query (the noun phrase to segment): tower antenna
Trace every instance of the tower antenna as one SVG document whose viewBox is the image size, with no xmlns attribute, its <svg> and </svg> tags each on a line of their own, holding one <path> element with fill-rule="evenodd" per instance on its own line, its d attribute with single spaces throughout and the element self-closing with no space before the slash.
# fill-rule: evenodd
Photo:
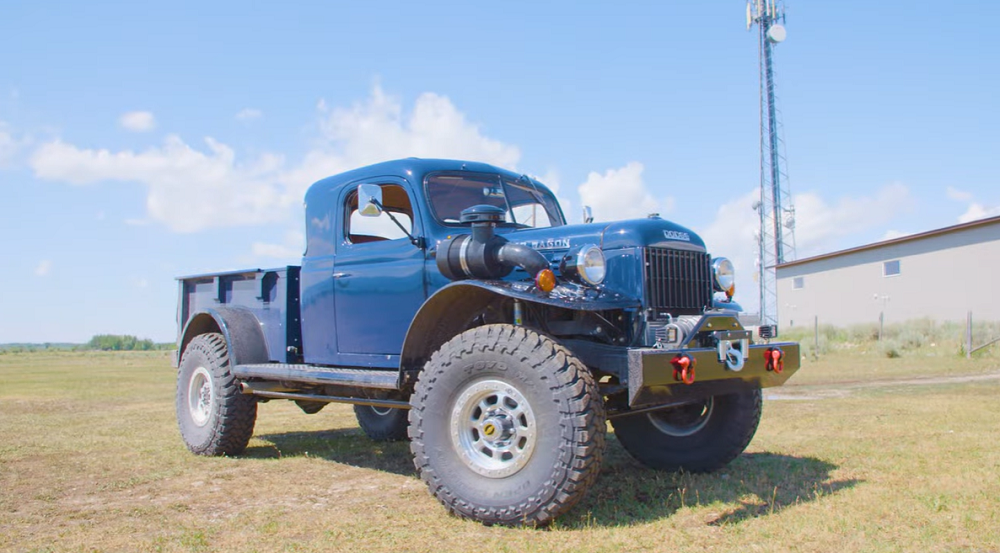
<svg viewBox="0 0 1000 553">
<path fill-rule="evenodd" d="M 773 47 L 786 39 L 784 3 L 780 0 L 750 0 L 747 5 L 746 16 L 748 30 L 757 25 L 759 30 L 760 118 L 760 198 L 753 205 L 759 216 L 759 231 L 755 236 L 758 254 L 757 265 L 760 300 L 760 325 L 777 325 L 776 265 L 795 259 L 795 211 L 790 193 L 782 135 L 783 129 L 775 96 Z"/>
</svg>

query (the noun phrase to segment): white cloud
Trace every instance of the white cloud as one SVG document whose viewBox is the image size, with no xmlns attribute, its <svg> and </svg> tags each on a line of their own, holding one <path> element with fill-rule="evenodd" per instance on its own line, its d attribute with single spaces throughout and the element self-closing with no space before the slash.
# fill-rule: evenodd
<svg viewBox="0 0 1000 553">
<path fill-rule="evenodd" d="M 796 210 L 796 227 L 795 234 L 797 259 L 846 247 L 842 242 L 847 237 L 884 225 L 900 213 L 911 208 L 913 202 L 907 187 L 897 182 L 883 187 L 875 195 L 855 198 L 842 197 L 832 204 L 814 191 L 795 195 L 793 200 Z M 714 222 L 698 231 L 712 255 L 728 257 L 735 265 L 737 276 L 738 299 L 750 312 L 757 309 L 757 286 L 755 278 L 757 256 L 755 234 L 759 229 L 759 216 L 752 206 L 759 197 L 759 190 L 752 190 L 744 195 L 719 207 Z"/>
<path fill-rule="evenodd" d="M 9 132 L 5 123 L 0 122 L 0 167 L 7 166 L 13 158 L 19 149 L 19 145 L 10 132 Z"/>
<path fill-rule="evenodd" d="M 266 258 L 279 259 L 293 261 L 301 257 L 305 248 L 305 235 L 300 231 L 290 231 L 286 233 L 284 243 L 280 244 L 257 242 L 253 243 L 251 247 L 252 255 L 256 258 Z"/>
<path fill-rule="evenodd" d="M 894 239 L 899 238 L 910 235 L 912 233 L 902 232 L 894 229 L 890 229 L 885 232 L 882 237 L 881 241 L 893 240 Z"/>
<path fill-rule="evenodd" d="M 0 121 L 0 168 L 7 168 L 13 165 L 15 161 L 19 161 L 19 155 L 23 149 L 31 143 L 31 137 L 26 135 L 17 133 L 4 121 Z"/>
<path fill-rule="evenodd" d="M 418 97 L 411 112 L 405 112 L 402 103 L 375 86 L 367 99 L 348 108 L 329 108 L 322 100 L 317 106 L 321 139 L 297 164 L 289 167 L 281 155 L 265 154 L 241 161 L 231 147 L 207 137 L 204 150 L 194 148 L 177 136 L 167 136 L 162 145 L 142 151 L 81 148 L 58 140 L 41 145 L 29 160 L 36 177 L 82 185 L 110 181 L 135 182 L 147 187 L 147 220 L 163 223 L 176 232 L 196 232 L 206 228 L 288 221 L 300 226 L 300 207 L 305 190 L 318 179 L 377 161 L 413 156 L 466 158 L 513 169 L 521 156 L 517 147 L 485 136 L 478 125 L 470 121 L 445 97 L 428 92 Z"/>
<path fill-rule="evenodd" d="M 733 262 L 737 277 L 737 300 L 749 311 L 756 311 L 757 299 L 757 288 L 754 277 L 756 269 L 756 242 L 754 237 L 759 225 L 758 213 L 752 209 L 753 202 L 759 199 L 759 191 L 753 190 L 721 206 L 717 210 L 714 221 L 705 228 L 696 228 L 712 256 L 725 257 Z"/>
<path fill-rule="evenodd" d="M 257 223 L 282 219 L 285 214 L 279 192 L 265 175 L 274 172 L 281 159 L 263 155 L 251 164 L 237 164 L 232 148 L 206 137 L 207 152 L 195 150 L 175 136 L 168 136 L 161 147 L 139 152 L 84 149 L 57 140 L 43 145 L 35 152 L 30 161 L 37 177 L 68 182 L 72 184 L 88 184 L 110 180 L 144 183 L 148 188 L 147 209 L 149 218 L 164 223 L 176 232 L 192 232 L 215 226 L 227 226 Z"/>
<path fill-rule="evenodd" d="M 251 251 L 255 257 L 284 259 L 301 257 L 303 250 L 291 248 L 285 245 L 259 242 L 252 243 Z"/>
<path fill-rule="evenodd" d="M 330 108 L 322 98 L 317 105 L 317 111 L 321 114 L 320 127 L 324 141 L 308 153 L 299 166 L 283 174 L 281 178 L 294 198 L 300 199 L 306 188 L 313 182 L 321 178 L 361 166 L 396 158 L 408 157 L 469 159 L 513 169 L 521 157 L 519 148 L 485 136 L 478 125 L 469 121 L 446 97 L 431 93 L 420 94 L 411 112 L 405 113 L 399 100 L 384 93 L 380 86 L 375 86 L 369 98 L 348 108 Z"/>
<path fill-rule="evenodd" d="M 235 116 L 236 120 L 247 122 L 255 119 L 259 119 L 263 115 L 261 110 L 253 108 L 245 108 L 238 112 Z"/>
<path fill-rule="evenodd" d="M 799 258 L 826 252 L 831 248 L 838 247 L 837 240 L 844 237 L 884 225 L 899 213 L 910 210 L 914 202 L 907 187 L 899 183 L 893 183 L 882 188 L 875 195 L 855 198 L 842 197 L 833 205 L 828 204 L 818 193 L 810 192 L 794 195 L 797 226 L 796 230 L 797 250 Z"/>
<path fill-rule="evenodd" d="M 596 221 L 609 221 L 645 217 L 651 213 L 665 213 L 672 210 L 674 201 L 672 197 L 657 199 L 646 189 L 642 176 L 644 168 L 643 164 L 633 161 L 620 168 L 607 170 L 602 174 L 595 172 L 590 172 L 586 181 L 578 187 L 581 202 L 592 207 Z"/>
<path fill-rule="evenodd" d="M 147 132 L 153 130 L 156 126 L 155 116 L 151 112 L 145 111 L 128 112 L 122 115 L 119 120 L 119 124 L 125 129 L 134 132 Z"/>
<path fill-rule="evenodd" d="M 951 186 L 947 186 L 946 193 L 948 198 L 957 202 L 968 203 L 966 211 L 958 217 L 958 223 L 964 223 L 1000 215 L 1000 206 L 987 206 L 979 202 L 975 201 L 973 194 L 968 192 L 957 189 Z"/>
<path fill-rule="evenodd" d="M 970 201 L 973 197 L 971 193 L 963 191 L 949 185 L 946 189 L 946 194 L 948 198 L 957 201 L 961 201 L 963 202 Z"/>
<path fill-rule="evenodd" d="M 987 207 L 979 203 L 972 202 L 969 206 L 965 213 L 959 216 L 958 221 L 960 223 L 964 223 L 1000 215 L 1000 206 Z"/>
<path fill-rule="evenodd" d="M 49 260 L 42 260 L 37 266 L 34 271 L 35 275 L 41 277 L 45 277 L 50 273 L 52 266 L 52 262 Z"/>
</svg>

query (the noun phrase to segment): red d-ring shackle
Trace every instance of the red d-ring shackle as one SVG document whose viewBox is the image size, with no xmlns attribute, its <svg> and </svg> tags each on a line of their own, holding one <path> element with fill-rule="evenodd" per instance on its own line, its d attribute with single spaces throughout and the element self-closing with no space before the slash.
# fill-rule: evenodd
<svg viewBox="0 0 1000 553">
<path fill-rule="evenodd" d="M 674 379 L 688 385 L 695 383 L 695 359 L 685 354 L 679 354 L 670 361 L 673 367 L 673 375 Z"/>
<path fill-rule="evenodd" d="M 765 351 L 766 371 L 773 371 L 777 374 L 781 374 L 783 370 L 784 361 L 783 363 L 784 352 L 779 348 L 769 348 Z"/>
</svg>

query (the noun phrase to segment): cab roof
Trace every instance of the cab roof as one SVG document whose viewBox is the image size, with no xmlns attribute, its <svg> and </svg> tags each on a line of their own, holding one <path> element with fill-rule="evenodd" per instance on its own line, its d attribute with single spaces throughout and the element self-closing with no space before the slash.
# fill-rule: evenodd
<svg viewBox="0 0 1000 553">
<path fill-rule="evenodd" d="M 377 163 L 348 171 L 319 180 L 312 185 L 306 195 L 307 200 L 311 195 L 332 191 L 361 180 L 374 179 L 381 177 L 395 177 L 405 179 L 419 187 L 428 173 L 443 171 L 466 171 L 480 173 L 495 173 L 514 179 L 520 178 L 521 174 L 485 163 L 469 161 L 445 159 L 428 159 L 412 157 Z M 535 185 L 542 189 L 549 191 L 544 185 L 533 179 Z"/>
</svg>

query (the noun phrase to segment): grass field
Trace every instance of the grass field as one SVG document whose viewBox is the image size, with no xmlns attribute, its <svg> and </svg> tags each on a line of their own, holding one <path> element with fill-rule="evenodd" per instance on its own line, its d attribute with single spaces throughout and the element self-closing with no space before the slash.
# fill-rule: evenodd
<svg viewBox="0 0 1000 553">
<path fill-rule="evenodd" d="M 600 480 L 582 504 L 545 530 L 490 528 L 448 516 L 416 478 L 406 444 L 374 444 L 359 431 L 349 406 L 332 406 L 310 417 L 288 402 L 262 404 L 255 436 L 245 457 L 207 459 L 189 454 L 180 441 L 173 415 L 174 372 L 167 353 L 37 353 L 0 355 L 0 551 L 489 551 L 493 552 L 552 551 L 1000 551 L 1000 365 L 995 354 L 969 361 L 950 352 L 929 351 L 893 359 L 855 347 L 810 362 L 766 403 L 759 431 L 745 454 L 720 473 L 699 476 L 655 473 L 633 462 L 612 438 Z"/>
</svg>

